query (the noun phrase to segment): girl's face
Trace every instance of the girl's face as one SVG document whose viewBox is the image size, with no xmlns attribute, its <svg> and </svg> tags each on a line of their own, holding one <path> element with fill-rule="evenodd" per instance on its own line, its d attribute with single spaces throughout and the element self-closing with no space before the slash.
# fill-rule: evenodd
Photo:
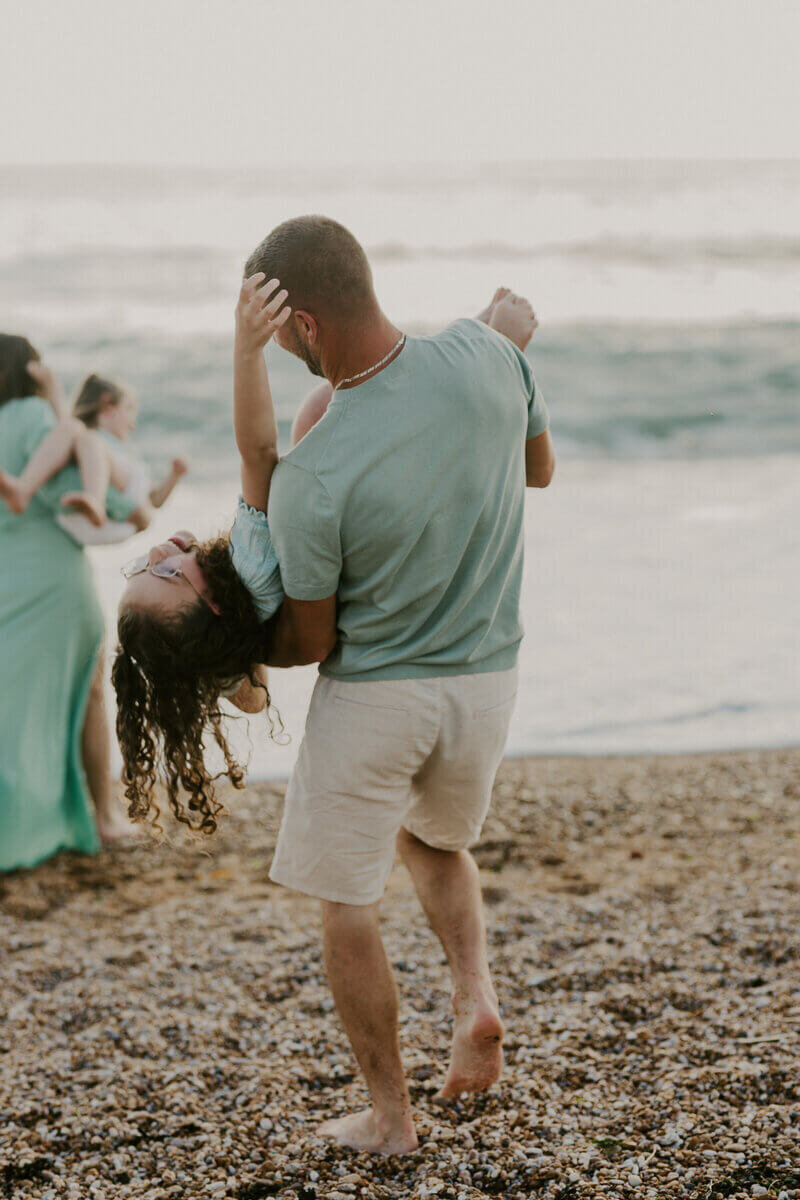
<svg viewBox="0 0 800 1200">
<path fill-rule="evenodd" d="M 198 603 L 206 603 L 213 611 L 217 611 L 209 599 L 207 583 L 197 559 L 195 539 L 189 532 L 181 531 L 166 542 L 152 547 L 145 557 L 147 566 L 142 565 L 128 580 L 120 602 L 120 610 L 134 608 L 165 616 L 172 616 Z M 154 574 L 146 568 L 161 563 L 180 572 L 170 577 Z"/>
<path fill-rule="evenodd" d="M 126 440 L 136 427 L 138 412 L 138 400 L 134 394 L 126 392 L 117 403 L 105 402 L 98 416 L 98 423 L 99 427 L 121 440 Z"/>
</svg>

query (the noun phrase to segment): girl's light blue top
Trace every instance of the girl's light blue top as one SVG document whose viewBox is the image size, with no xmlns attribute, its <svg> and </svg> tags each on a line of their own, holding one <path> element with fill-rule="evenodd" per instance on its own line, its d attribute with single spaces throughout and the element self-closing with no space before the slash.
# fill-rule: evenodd
<svg viewBox="0 0 800 1200">
<path fill-rule="evenodd" d="M 278 563 L 270 534 L 267 516 L 264 512 L 247 505 L 240 496 L 230 538 L 230 551 L 234 569 L 251 595 L 259 618 L 264 622 L 274 615 L 282 603 L 284 596 Z"/>
</svg>

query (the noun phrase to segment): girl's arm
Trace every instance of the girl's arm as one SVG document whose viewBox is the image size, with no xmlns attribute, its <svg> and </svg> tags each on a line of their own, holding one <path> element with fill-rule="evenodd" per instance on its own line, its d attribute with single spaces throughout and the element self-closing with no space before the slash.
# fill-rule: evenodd
<svg viewBox="0 0 800 1200">
<path fill-rule="evenodd" d="M 283 304 L 288 294 L 285 289 L 279 290 L 279 281 L 274 279 L 264 284 L 265 274 L 259 272 L 243 282 L 236 310 L 236 329 L 234 359 L 234 430 L 241 461 L 242 498 L 247 505 L 266 513 L 272 474 L 278 461 L 277 426 L 263 351 L 270 338 L 288 319 L 291 309 Z"/>
<path fill-rule="evenodd" d="M 171 469 L 160 484 L 156 484 L 149 492 L 149 502 L 155 508 L 162 507 L 180 480 L 187 472 L 189 468 L 187 461 L 182 458 L 175 458 L 172 462 Z"/>
</svg>

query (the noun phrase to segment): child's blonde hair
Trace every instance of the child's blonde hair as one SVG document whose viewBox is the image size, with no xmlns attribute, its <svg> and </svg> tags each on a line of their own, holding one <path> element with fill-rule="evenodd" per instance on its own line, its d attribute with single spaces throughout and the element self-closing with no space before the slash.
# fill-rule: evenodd
<svg viewBox="0 0 800 1200">
<path fill-rule="evenodd" d="M 125 388 L 95 374 L 90 374 L 84 381 L 76 396 L 73 407 L 73 416 L 80 420 L 89 428 L 96 428 L 98 424 L 98 419 L 103 407 L 107 403 L 114 405 L 118 404 L 127 393 Z"/>
</svg>

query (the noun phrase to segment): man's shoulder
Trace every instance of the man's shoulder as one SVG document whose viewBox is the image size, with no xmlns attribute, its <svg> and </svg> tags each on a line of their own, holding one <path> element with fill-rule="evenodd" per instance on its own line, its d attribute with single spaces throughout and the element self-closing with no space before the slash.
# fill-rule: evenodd
<svg viewBox="0 0 800 1200">
<path fill-rule="evenodd" d="M 433 341 L 446 341 L 472 349 L 477 347 L 495 357 L 510 363 L 518 353 L 516 348 L 509 339 L 476 318 L 460 318 L 434 337 Z"/>
<path fill-rule="evenodd" d="M 271 492 L 290 490 L 294 487 L 312 483 L 316 478 L 316 472 L 313 467 L 299 461 L 294 455 L 294 449 L 280 459 L 272 476 L 271 487 Z"/>
<path fill-rule="evenodd" d="M 303 455 L 296 452 L 301 448 L 299 444 L 280 459 L 271 478 L 269 514 L 279 511 L 286 517 L 312 506 L 322 505 L 327 510 L 336 506 L 327 481 L 322 478 L 317 457 L 305 446 Z M 313 434 L 313 429 L 307 436 Z"/>
<path fill-rule="evenodd" d="M 509 370 L 527 392 L 532 386 L 532 371 L 530 363 L 526 356 L 510 339 L 476 318 L 461 318 L 450 325 L 432 340 L 447 342 L 451 348 L 460 346 L 463 350 L 465 365 L 472 361 L 473 366 L 479 364 L 494 377 L 499 373 L 504 377 Z"/>
<path fill-rule="evenodd" d="M 494 330 L 490 329 L 488 325 L 476 318 L 465 317 L 454 321 L 432 340 L 446 340 L 444 339 L 490 342 L 497 336 Z"/>
</svg>

